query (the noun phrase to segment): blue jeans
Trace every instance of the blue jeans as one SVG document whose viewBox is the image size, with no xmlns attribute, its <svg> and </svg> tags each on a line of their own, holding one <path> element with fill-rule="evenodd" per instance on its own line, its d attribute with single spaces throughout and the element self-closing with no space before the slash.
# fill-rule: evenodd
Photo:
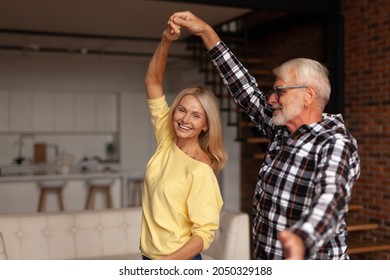
<svg viewBox="0 0 390 280">
<path fill-rule="evenodd" d="M 202 258 L 201 254 L 196 254 L 198 255 L 194 256 L 192 260 L 202 260 Z M 151 260 L 151 259 L 143 255 L 142 254 L 142 259 L 145 260 Z"/>
</svg>

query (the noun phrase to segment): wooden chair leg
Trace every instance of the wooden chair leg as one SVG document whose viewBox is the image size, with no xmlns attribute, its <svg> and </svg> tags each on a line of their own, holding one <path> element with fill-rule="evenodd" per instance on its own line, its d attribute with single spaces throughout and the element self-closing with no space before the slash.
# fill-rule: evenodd
<svg viewBox="0 0 390 280">
<path fill-rule="evenodd" d="M 63 194 L 63 188 L 60 188 L 58 192 L 59 206 L 61 211 L 65 211 L 65 208 Z"/>
<path fill-rule="evenodd" d="M 42 212 L 45 211 L 46 197 L 46 189 L 44 188 L 43 187 L 40 191 L 40 195 L 38 208 L 38 212 Z"/>
<path fill-rule="evenodd" d="M 142 199 L 141 195 L 142 191 L 142 186 L 143 180 L 134 180 L 132 184 L 133 189 L 132 193 L 131 204 L 129 205 L 133 206 L 137 206 L 138 204 L 138 197 L 142 203 Z"/>
<path fill-rule="evenodd" d="M 94 202 L 96 190 L 95 187 L 89 187 L 87 198 L 86 207 L 86 209 L 93 209 L 94 207 Z"/>
<path fill-rule="evenodd" d="M 135 206 L 136 204 L 137 189 L 138 185 L 137 187 L 137 182 L 133 181 L 132 185 L 133 189 L 132 191 L 131 206 Z"/>
<path fill-rule="evenodd" d="M 113 199 L 111 191 L 111 186 L 90 186 L 88 192 L 86 204 L 86 209 L 94 209 L 95 202 L 96 196 L 96 192 L 99 191 L 103 193 L 106 197 L 106 207 L 109 208 L 113 208 Z"/>
<path fill-rule="evenodd" d="M 48 195 L 51 193 L 56 195 L 59 203 L 59 210 L 64 212 L 65 208 L 65 207 L 63 195 L 63 190 L 66 185 L 66 181 L 64 180 L 44 180 L 38 182 L 38 186 L 40 190 L 40 193 L 38 207 L 38 212 L 41 212 L 46 211 L 46 204 L 48 199 Z"/>
<path fill-rule="evenodd" d="M 110 186 L 106 186 L 108 187 L 105 187 L 106 196 L 106 200 L 107 208 L 112 208 L 113 206 L 113 201 L 112 197 L 111 190 Z"/>
</svg>

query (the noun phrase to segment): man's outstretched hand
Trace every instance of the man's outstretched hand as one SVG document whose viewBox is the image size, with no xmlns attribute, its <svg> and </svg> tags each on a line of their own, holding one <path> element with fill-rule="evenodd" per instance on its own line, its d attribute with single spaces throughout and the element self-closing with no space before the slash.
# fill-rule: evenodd
<svg viewBox="0 0 390 280">
<path fill-rule="evenodd" d="M 169 19 L 168 24 L 172 22 L 179 26 L 185 28 L 192 34 L 201 37 L 207 49 L 209 50 L 213 47 L 220 41 L 219 37 L 212 27 L 204 21 L 190 12 L 186 11 L 184 12 L 177 12 L 172 15 Z"/>
<path fill-rule="evenodd" d="M 306 248 L 301 238 L 296 234 L 290 231 L 286 230 L 280 232 L 278 236 L 279 241 L 280 241 L 287 260 L 303 260 Z"/>
</svg>

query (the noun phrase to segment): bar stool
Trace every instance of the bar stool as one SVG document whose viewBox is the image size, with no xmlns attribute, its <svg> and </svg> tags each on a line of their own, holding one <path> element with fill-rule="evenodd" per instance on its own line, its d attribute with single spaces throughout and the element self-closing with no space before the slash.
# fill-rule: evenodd
<svg viewBox="0 0 390 280">
<path fill-rule="evenodd" d="M 113 206 L 113 201 L 111 191 L 111 187 L 114 182 L 114 179 L 110 178 L 99 178 L 97 179 L 91 179 L 87 181 L 88 188 L 88 192 L 86 204 L 86 209 L 94 209 L 95 200 L 96 194 L 99 191 L 104 193 L 106 197 L 106 207 L 108 208 L 112 208 Z"/>
<path fill-rule="evenodd" d="M 40 194 L 38 208 L 38 212 L 41 212 L 46 211 L 46 204 L 47 196 L 49 193 L 53 193 L 57 194 L 59 205 L 60 212 L 65 210 L 63 195 L 63 190 L 67 183 L 67 181 L 65 180 L 56 180 L 52 179 L 54 180 L 43 180 L 38 182 L 38 186 L 40 189 Z"/>
<path fill-rule="evenodd" d="M 141 203 L 142 197 L 142 190 L 144 179 L 144 173 L 142 172 L 132 172 L 134 173 L 129 173 L 127 177 L 127 192 L 129 195 L 130 191 L 129 192 L 131 186 L 132 188 L 132 194 L 130 198 L 130 203 L 128 203 L 128 206 L 137 206 Z M 137 202 L 139 201 L 140 203 Z"/>
</svg>

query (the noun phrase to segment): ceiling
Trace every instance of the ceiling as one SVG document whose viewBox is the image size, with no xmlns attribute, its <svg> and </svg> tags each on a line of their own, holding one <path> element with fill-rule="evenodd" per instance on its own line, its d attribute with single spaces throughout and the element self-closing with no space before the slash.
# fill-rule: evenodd
<svg viewBox="0 0 390 280">
<path fill-rule="evenodd" d="M 113 53 L 124 56 L 128 55 L 143 54 L 149 55 L 153 51 L 170 15 L 176 11 L 190 10 L 212 25 L 216 25 L 249 12 L 249 9 L 205 5 L 153 0 L 60 0 L 0 0 L 1 7 L 0 12 L 0 51 L 69 52 L 77 52 L 81 54 L 91 54 L 99 52 L 108 54 Z M 183 48 L 178 48 L 174 51 L 179 55 L 183 50 Z M 189 33 L 183 33 L 184 37 Z"/>
</svg>

